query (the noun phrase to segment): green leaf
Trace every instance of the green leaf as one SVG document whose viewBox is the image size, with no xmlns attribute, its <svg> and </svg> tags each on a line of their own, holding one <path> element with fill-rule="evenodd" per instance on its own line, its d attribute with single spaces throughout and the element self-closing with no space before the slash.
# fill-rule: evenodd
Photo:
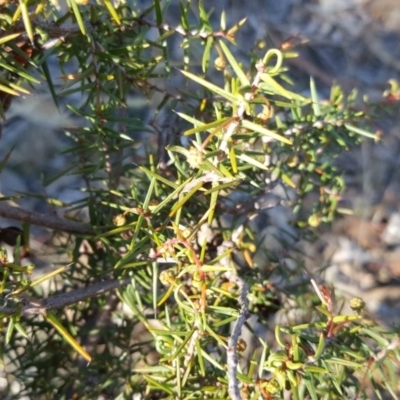
<svg viewBox="0 0 400 400">
<path fill-rule="evenodd" d="M 237 159 L 249 164 L 252 165 L 258 169 L 265 170 L 269 170 L 269 167 L 266 166 L 260 162 L 252 158 L 246 154 L 239 154 L 241 155 L 237 155 Z"/>
<path fill-rule="evenodd" d="M 370 337 L 376 341 L 381 348 L 384 348 L 388 346 L 390 342 L 384 337 L 383 336 L 381 332 L 376 332 L 373 330 L 369 328 L 363 327 L 360 331 L 360 333 L 364 334 Z"/>
<path fill-rule="evenodd" d="M 224 9 L 221 13 L 220 24 L 221 30 L 224 31 L 226 30 L 226 13 Z"/>
<path fill-rule="evenodd" d="M 361 128 L 353 126 L 353 125 L 347 123 L 343 125 L 345 126 L 345 128 L 351 132 L 357 133 L 358 134 L 372 139 L 377 140 L 379 139 L 377 135 L 373 133 L 367 131 Z"/>
<path fill-rule="evenodd" d="M 288 139 L 282 136 L 277 133 L 266 128 L 262 126 L 252 122 L 245 119 L 241 121 L 241 125 L 246 128 L 255 132 L 258 132 L 264 135 L 264 136 L 271 137 L 271 138 L 287 144 L 292 145 L 292 142 Z"/>
<path fill-rule="evenodd" d="M 319 117 L 321 114 L 320 106 L 319 101 L 318 95 L 316 87 L 314 78 L 312 77 L 310 77 L 310 89 L 312 102 L 312 106 L 314 113 L 315 116 Z"/>
<path fill-rule="evenodd" d="M 233 317 L 238 318 L 239 314 L 237 310 L 232 308 L 227 307 L 215 306 L 209 306 L 209 309 L 219 314 L 230 316 L 235 316 Z"/>
<path fill-rule="evenodd" d="M 0 38 L 0 45 L 4 45 L 3 44 L 18 37 L 22 34 L 20 33 L 15 33 L 11 34 L 4 36 Z"/>
<path fill-rule="evenodd" d="M 215 210 L 216 210 L 219 193 L 220 186 L 225 186 L 223 185 L 218 186 L 217 182 L 213 182 L 211 192 L 209 209 L 210 211 L 207 221 L 210 226 L 211 226 L 213 219 L 214 221 Z M 206 196 L 209 193 L 205 193 Z"/>
<path fill-rule="evenodd" d="M 194 186 L 189 192 L 174 205 L 169 214 L 169 217 L 171 217 L 175 215 L 178 210 L 182 208 L 185 203 L 204 185 L 204 182 L 200 182 Z"/>
<path fill-rule="evenodd" d="M 196 352 L 198 360 L 201 376 L 205 377 L 206 375 L 206 369 L 203 357 L 203 349 L 202 349 L 200 340 L 196 340 L 196 344 L 195 342 L 196 348 Z"/>
<path fill-rule="evenodd" d="M 57 269 L 48 273 L 33 281 L 28 283 L 27 285 L 20 287 L 10 293 L 10 296 L 16 296 L 46 281 L 55 276 L 64 272 L 66 272 L 65 271 L 67 267 L 61 267 Z"/>
<path fill-rule="evenodd" d="M 209 67 L 210 57 L 212 46 L 214 42 L 214 38 L 211 36 L 207 38 L 205 48 L 203 53 L 202 62 L 202 69 L 204 73 L 208 70 Z"/>
<path fill-rule="evenodd" d="M 171 395 L 171 397 L 174 393 L 174 387 L 171 385 L 169 386 L 165 384 L 161 383 L 147 375 L 143 375 L 143 378 L 150 383 L 151 383 L 151 386 L 155 388 L 160 389 L 165 392 Z"/>
<path fill-rule="evenodd" d="M 29 2 L 26 0 L 19 0 L 19 7 L 21 11 L 22 17 L 24 24 L 28 37 L 32 43 L 34 37 L 33 32 L 31 21 L 27 4 Z"/>
<path fill-rule="evenodd" d="M 45 320 L 51 324 L 71 347 L 73 347 L 75 351 L 76 351 L 84 358 L 89 362 L 91 361 L 91 357 L 82 347 L 70 334 L 62 325 L 56 317 L 53 312 L 49 311 L 44 315 Z"/>
<path fill-rule="evenodd" d="M 186 182 L 179 186 L 175 183 L 170 180 L 167 179 L 143 166 L 141 166 L 140 169 L 144 171 L 149 177 L 154 178 L 163 183 L 173 188 L 174 189 L 176 189 L 186 184 Z"/>
<path fill-rule="evenodd" d="M 321 356 L 323 351 L 325 348 L 325 335 L 322 331 L 319 335 L 319 340 L 318 345 L 316 351 L 314 355 L 314 360 L 318 360 Z"/>
<path fill-rule="evenodd" d="M 163 15 L 166 11 L 166 7 L 170 4 L 166 4 L 164 10 L 162 10 L 160 0 L 154 0 L 154 6 L 159 33 L 160 38 L 158 39 L 162 46 L 163 55 L 163 59 L 165 66 L 165 70 L 169 75 L 170 71 L 170 66 L 168 52 L 168 48 L 166 39 L 173 34 L 173 30 L 164 32 L 162 27 L 163 19 Z"/>
<path fill-rule="evenodd" d="M 9 344 L 13 334 L 15 327 L 16 320 L 16 316 L 14 315 L 10 317 L 6 333 L 5 338 L 5 343 L 8 344 Z"/>
<path fill-rule="evenodd" d="M 23 337 L 28 338 L 28 334 L 23 326 L 18 322 L 16 323 L 15 324 L 15 328 Z"/>
<path fill-rule="evenodd" d="M 362 317 L 358 315 L 338 315 L 333 318 L 333 322 L 336 324 L 342 323 L 344 322 L 348 322 L 360 320 L 362 319 Z"/>
<path fill-rule="evenodd" d="M 190 27 L 188 16 L 188 8 L 190 4 L 190 2 L 187 2 L 185 7 L 182 0 L 180 0 L 179 3 L 180 10 L 181 14 L 181 24 L 185 31 L 187 31 L 191 28 Z"/>
<path fill-rule="evenodd" d="M 178 358 L 184 348 L 192 337 L 192 335 L 196 332 L 193 328 L 190 332 L 184 332 L 184 335 L 177 335 L 180 336 L 184 336 L 184 337 L 180 344 L 175 351 L 169 358 L 171 362 L 175 359 Z M 170 331 L 170 336 L 174 337 L 175 336 L 175 332 L 174 331 Z M 155 331 L 151 329 L 150 331 L 151 331 L 154 335 Z M 162 333 L 161 333 L 161 335 L 166 335 Z M 164 331 L 167 332 L 169 331 Z"/>
<path fill-rule="evenodd" d="M 213 182 L 216 184 L 210 189 L 205 191 L 203 194 L 206 195 L 217 193 L 221 191 L 229 188 L 233 188 L 237 186 L 240 182 L 242 180 L 238 179 L 232 179 L 231 181 L 218 185 L 217 182 Z M 216 205 L 216 198 L 212 204 L 210 204 L 210 207 L 215 207 Z"/>
<path fill-rule="evenodd" d="M 219 43 L 229 63 L 239 79 L 241 83 L 241 85 L 246 87 L 251 86 L 250 80 L 249 80 L 244 72 L 237 62 L 235 58 L 230 51 L 223 41 L 219 41 Z"/>
<path fill-rule="evenodd" d="M 239 104 L 240 100 L 240 98 L 217 86 L 189 72 L 180 70 L 187 77 L 203 86 L 212 92 L 219 95 L 234 104 Z"/>
<path fill-rule="evenodd" d="M 78 3 L 77 5 L 76 0 L 70 0 L 70 3 L 74 14 L 78 25 L 82 34 L 84 35 L 88 34 L 86 32 L 85 24 L 83 21 L 79 8 Z"/>
<path fill-rule="evenodd" d="M 260 89 L 265 90 L 275 95 L 279 95 L 288 99 L 297 101 L 301 103 L 309 103 L 311 99 L 308 99 L 302 96 L 292 92 L 286 89 L 282 86 L 274 79 L 267 73 L 261 74 L 261 78 L 264 83 L 261 83 L 259 86 Z"/>
<path fill-rule="evenodd" d="M 201 23 L 200 28 L 206 32 L 210 33 L 212 32 L 212 28 L 211 24 L 209 20 L 209 17 L 204 7 L 203 0 L 199 0 L 198 4 L 199 10 L 200 21 Z"/>
<path fill-rule="evenodd" d="M 180 113 L 178 113 L 178 115 L 189 122 L 190 122 L 197 126 L 184 132 L 184 135 L 187 136 L 200 132 L 206 131 L 211 132 L 215 130 L 216 130 L 216 128 L 225 126 L 227 121 L 233 118 L 228 118 L 228 117 L 217 120 L 210 123 L 204 123 L 184 114 Z"/>
<path fill-rule="evenodd" d="M 121 21 L 118 14 L 115 9 L 111 1 L 112 0 L 104 0 L 104 4 L 105 4 L 110 14 L 115 21 L 118 25 L 121 25 Z"/>
<path fill-rule="evenodd" d="M 159 212 L 161 210 L 169 203 L 176 198 L 179 194 L 186 186 L 190 181 L 190 179 L 186 181 L 185 181 L 172 192 L 161 202 L 152 210 L 152 214 L 157 215 Z"/>
<path fill-rule="evenodd" d="M 316 387 L 315 382 L 311 373 L 306 373 L 303 381 L 310 395 L 312 400 L 318 400 L 318 397 L 316 391 Z"/>
<path fill-rule="evenodd" d="M 148 211 L 150 202 L 153 196 L 153 192 L 156 184 L 156 180 L 154 176 L 151 180 L 144 203 L 143 204 L 143 209 L 146 211 Z"/>
<path fill-rule="evenodd" d="M 303 369 L 304 369 L 305 372 L 315 373 L 319 373 L 323 374 L 325 373 L 329 373 L 329 370 L 326 369 L 321 367 L 310 365 L 305 365 Z"/>
<path fill-rule="evenodd" d="M 0 91 L 2 91 L 11 95 L 15 96 L 19 96 L 19 93 L 16 91 L 7 86 L 4 85 L 0 83 Z"/>
<path fill-rule="evenodd" d="M 44 74 L 46 81 L 48 85 L 49 90 L 51 94 L 53 101 L 57 108 L 59 108 L 58 99 L 52 80 L 50 71 L 47 64 L 47 60 L 42 63 L 42 70 Z"/>
<path fill-rule="evenodd" d="M 234 42 L 234 37 L 237 31 L 244 25 L 247 20 L 247 17 L 241 20 L 236 24 L 232 27 L 231 27 L 227 33 L 227 38 L 232 42 Z"/>
<path fill-rule="evenodd" d="M 145 373 L 154 374 L 159 374 L 157 373 L 167 374 L 175 371 L 174 370 L 173 368 L 168 366 L 169 367 L 158 365 L 156 366 L 150 366 L 134 368 L 132 371 L 142 374 L 147 374 Z"/>
<path fill-rule="evenodd" d="M 160 0 L 154 0 L 154 6 L 156 17 L 156 19 L 157 25 L 161 25 L 163 21 L 163 16 L 161 7 Z"/>
<path fill-rule="evenodd" d="M 350 361 L 351 360 L 342 359 L 338 357 L 329 357 L 331 358 L 326 358 L 325 357 L 324 362 L 328 364 L 333 364 L 345 366 L 354 369 L 360 369 L 364 368 L 364 365 L 362 363 L 358 363 Z"/>
</svg>

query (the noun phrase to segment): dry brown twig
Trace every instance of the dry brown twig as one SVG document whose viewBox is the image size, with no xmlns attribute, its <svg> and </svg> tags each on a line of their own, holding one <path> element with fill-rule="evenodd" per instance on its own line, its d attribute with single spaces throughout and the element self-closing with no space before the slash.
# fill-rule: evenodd
<svg viewBox="0 0 400 400">
<path fill-rule="evenodd" d="M 62 219 L 57 216 L 48 214 L 42 214 L 25 210 L 21 208 L 14 207 L 0 202 L 0 217 L 1 217 L 31 224 L 65 232 L 86 235 L 93 234 L 94 232 L 93 228 L 86 224 L 78 222 Z"/>
<path fill-rule="evenodd" d="M 40 299 L 21 296 L 20 302 L 22 303 L 22 307 L 20 314 L 24 316 L 43 314 L 50 310 L 63 308 L 86 300 L 95 297 L 102 295 L 110 291 L 127 285 L 132 281 L 129 277 L 125 279 L 121 280 L 112 279 L 91 284 L 86 287 L 80 288 L 69 292 L 48 297 L 44 299 Z M 0 307 L 0 313 L 5 313 L 6 315 L 10 315 L 16 312 L 18 308 L 18 305 L 8 307 L 6 306 Z"/>
</svg>

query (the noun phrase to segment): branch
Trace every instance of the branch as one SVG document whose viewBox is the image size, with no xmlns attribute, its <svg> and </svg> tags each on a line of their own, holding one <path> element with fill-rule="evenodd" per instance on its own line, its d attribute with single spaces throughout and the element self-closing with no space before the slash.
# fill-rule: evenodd
<svg viewBox="0 0 400 400">
<path fill-rule="evenodd" d="M 20 313 L 25 316 L 32 315 L 43 314 L 50 310 L 63 308 L 91 298 L 99 296 L 107 292 L 127 285 L 132 281 L 129 277 L 123 280 L 111 280 L 98 282 L 85 287 L 61 294 L 52 296 L 44 299 L 28 298 L 21 298 L 22 309 Z M 18 305 L 11 307 L 0 307 L 0 313 L 5 313 L 6 315 L 10 315 L 16 312 L 18 308 Z"/>
<path fill-rule="evenodd" d="M 241 334 L 241 330 L 249 315 L 247 294 L 249 290 L 247 283 L 241 278 L 233 274 L 226 275 L 231 282 L 238 286 L 240 294 L 239 299 L 239 303 L 241 306 L 240 312 L 228 341 L 227 359 L 228 381 L 228 392 L 232 400 L 240 400 L 241 396 L 239 386 L 239 382 L 237 376 L 237 364 L 238 366 L 237 349 L 238 341 Z"/>
<path fill-rule="evenodd" d="M 232 400 L 241 400 L 239 381 L 237 377 L 237 368 L 238 362 L 237 351 L 238 341 L 244 324 L 250 315 L 248 307 L 249 307 L 249 302 L 247 298 L 249 287 L 247 283 L 232 270 L 231 266 L 230 253 L 234 244 L 230 241 L 223 241 L 223 243 L 217 247 L 217 255 L 221 257 L 220 261 L 221 265 L 228 267 L 229 271 L 225 272 L 222 276 L 238 287 L 239 293 L 239 297 L 238 302 L 240 306 L 239 315 L 232 330 L 231 334 L 228 340 L 227 357 L 228 390 L 229 395 Z"/>
<path fill-rule="evenodd" d="M 32 212 L 19 208 L 7 205 L 0 201 L 0 216 L 6 218 L 18 221 L 30 223 L 31 224 L 49 228 L 60 231 L 78 234 L 93 234 L 94 232 L 90 226 L 82 223 L 62 219 L 54 215 L 47 214 L 43 214 Z"/>
</svg>

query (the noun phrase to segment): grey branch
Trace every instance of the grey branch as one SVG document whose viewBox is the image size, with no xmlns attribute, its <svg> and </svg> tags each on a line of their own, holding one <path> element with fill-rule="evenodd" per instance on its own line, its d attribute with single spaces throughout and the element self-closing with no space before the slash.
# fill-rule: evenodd
<svg viewBox="0 0 400 400">
<path fill-rule="evenodd" d="M 30 298 L 22 298 L 21 301 L 22 305 L 21 314 L 25 316 L 32 315 L 43 314 L 51 310 L 63 308 L 100 295 L 115 289 L 128 285 L 131 281 L 131 279 L 127 278 L 123 280 L 117 280 L 113 279 L 94 283 L 86 287 L 81 288 L 65 293 L 48 297 L 44 299 Z M 11 307 L 0 307 L 0 313 L 4 313 L 10 315 L 16 312 L 18 308 L 18 305 Z"/>
<path fill-rule="evenodd" d="M 223 274 L 223 276 L 238 287 L 239 291 L 239 297 L 238 302 L 240 306 L 239 315 L 235 323 L 228 341 L 227 358 L 228 388 L 228 392 L 231 399 L 236 400 L 241 400 L 239 381 L 237 377 L 237 367 L 238 363 L 237 350 L 238 341 L 244 324 L 250 315 L 248 307 L 250 306 L 247 297 L 249 290 L 248 284 L 241 278 L 237 276 L 235 272 L 231 271 L 232 268 L 229 254 L 233 247 L 233 243 L 229 241 L 224 241 L 217 249 L 218 256 L 222 256 L 220 262 L 221 264 L 227 267 L 231 270 Z"/>
<path fill-rule="evenodd" d="M 73 221 L 62 219 L 54 215 L 37 213 L 29 211 L 16 207 L 11 206 L 0 202 L 0 216 L 6 218 L 18 221 L 30 223 L 31 224 L 49 228 L 60 231 L 78 234 L 93 234 L 94 232 L 92 228 L 85 224 Z"/>
<path fill-rule="evenodd" d="M 238 318 L 236 321 L 228 341 L 227 359 L 228 381 L 228 392 L 232 400 L 241 400 L 241 396 L 239 386 L 239 382 L 237 376 L 237 367 L 238 363 L 237 350 L 238 341 L 241 334 L 242 328 L 249 316 L 248 303 L 247 295 L 249 290 L 247 283 L 241 278 L 231 273 L 224 275 L 229 277 L 230 282 L 234 283 L 238 286 L 240 294 L 239 299 L 239 303 L 241 307 Z"/>
</svg>

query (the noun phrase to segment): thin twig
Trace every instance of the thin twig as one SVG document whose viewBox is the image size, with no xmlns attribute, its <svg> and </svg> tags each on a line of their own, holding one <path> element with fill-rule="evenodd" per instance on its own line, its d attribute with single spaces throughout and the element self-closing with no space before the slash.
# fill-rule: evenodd
<svg viewBox="0 0 400 400">
<path fill-rule="evenodd" d="M 54 215 L 37 213 L 29 211 L 16 207 L 11 206 L 0 202 L 0 216 L 5 218 L 23 222 L 26 222 L 31 224 L 49 228 L 60 231 L 78 234 L 93 234 L 94 232 L 90 226 L 86 224 L 62 219 Z"/>
<path fill-rule="evenodd" d="M 238 363 L 237 350 L 238 342 L 243 326 L 250 314 L 248 309 L 249 303 L 247 297 L 249 290 L 248 284 L 234 272 L 225 272 L 222 276 L 238 287 L 239 293 L 239 298 L 238 300 L 240 307 L 239 315 L 235 323 L 228 341 L 227 358 L 228 386 L 228 392 L 231 399 L 236 400 L 241 400 L 241 396 L 239 386 L 239 381 L 237 377 L 237 367 Z M 231 257 L 229 256 L 232 245 L 230 241 L 224 241 L 217 249 L 217 254 L 221 257 L 220 264 L 226 266 L 231 271 Z"/>
<path fill-rule="evenodd" d="M 90 285 L 86 287 L 81 288 L 65 293 L 48 297 L 44 299 L 27 298 L 22 297 L 21 302 L 23 305 L 20 314 L 25 316 L 32 315 L 43 314 L 50 310 L 63 308 L 86 300 L 90 298 L 97 297 L 110 291 L 127 285 L 132 281 L 129 277 L 123 280 L 117 280 L 113 279 L 99 282 Z M 0 313 L 4 313 L 10 315 L 16 312 L 18 308 L 18 305 L 11 307 L 0 307 Z"/>
<path fill-rule="evenodd" d="M 238 341 L 241 334 L 242 328 L 249 316 L 248 303 L 247 295 L 249 290 L 248 284 L 240 277 L 232 273 L 233 274 L 225 274 L 231 282 L 237 285 L 239 289 L 240 295 L 238 300 L 241 307 L 238 318 L 236 321 L 228 341 L 227 359 L 228 381 L 228 392 L 232 400 L 241 400 L 241 396 L 239 386 L 239 381 L 237 377 L 237 367 L 238 363 L 237 350 Z"/>
</svg>

